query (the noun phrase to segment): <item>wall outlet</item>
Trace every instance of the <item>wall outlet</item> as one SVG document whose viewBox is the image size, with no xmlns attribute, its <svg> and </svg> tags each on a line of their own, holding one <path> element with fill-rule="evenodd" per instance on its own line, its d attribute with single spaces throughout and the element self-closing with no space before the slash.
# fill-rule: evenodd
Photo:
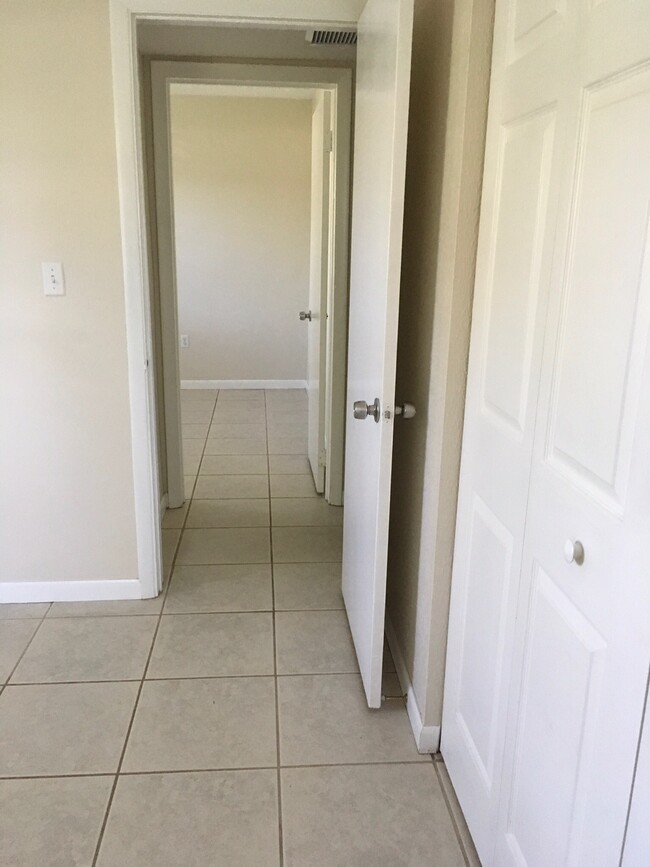
<svg viewBox="0 0 650 867">
<path fill-rule="evenodd" d="M 190 344 L 190 340 L 189 335 L 180 335 L 180 347 L 183 348 L 189 348 Z"/>
</svg>

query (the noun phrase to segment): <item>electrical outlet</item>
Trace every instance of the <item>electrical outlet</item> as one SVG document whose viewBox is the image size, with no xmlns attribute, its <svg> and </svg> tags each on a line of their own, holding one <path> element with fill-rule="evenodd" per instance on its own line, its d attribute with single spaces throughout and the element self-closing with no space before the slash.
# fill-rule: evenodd
<svg viewBox="0 0 650 867">
<path fill-rule="evenodd" d="M 180 347 L 183 348 L 189 348 L 190 344 L 190 340 L 189 335 L 180 335 Z"/>
</svg>

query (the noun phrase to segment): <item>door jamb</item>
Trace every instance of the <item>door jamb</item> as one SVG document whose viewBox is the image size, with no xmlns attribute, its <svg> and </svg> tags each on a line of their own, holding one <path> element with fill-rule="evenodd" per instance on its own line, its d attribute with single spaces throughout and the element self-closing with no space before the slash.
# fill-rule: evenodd
<svg viewBox="0 0 650 867">
<path fill-rule="evenodd" d="M 319 24 L 355 26 L 360 9 L 352 10 L 350 4 L 314 3 L 310 14 L 305 15 L 302 0 L 284 0 L 281 17 L 269 18 L 267 4 L 257 0 L 249 0 L 237 8 L 247 10 L 245 15 L 232 16 L 232 5 L 223 0 L 206 5 L 205 0 L 109 0 L 110 35 L 118 185 L 121 229 L 133 465 L 134 497 L 139 580 L 142 598 L 156 597 L 164 585 L 161 542 L 158 446 L 156 440 L 156 405 L 154 376 L 152 367 L 153 349 L 149 278 L 141 100 L 136 28 L 138 17 L 189 23 L 199 20 L 209 23 L 249 26 L 301 26 Z M 337 321 L 347 321 L 347 301 L 344 310 L 337 311 Z M 351 70 L 327 69 L 330 77 L 345 71 L 351 77 Z M 347 291 L 347 262 L 345 286 Z"/>
</svg>

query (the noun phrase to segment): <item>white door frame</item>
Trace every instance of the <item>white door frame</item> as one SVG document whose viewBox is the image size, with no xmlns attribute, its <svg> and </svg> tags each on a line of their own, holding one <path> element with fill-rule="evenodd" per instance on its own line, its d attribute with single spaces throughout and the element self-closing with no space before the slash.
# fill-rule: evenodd
<svg viewBox="0 0 650 867">
<path fill-rule="evenodd" d="M 333 310 L 342 311 L 344 316 L 333 318 L 327 336 L 332 344 L 331 356 L 338 361 L 334 377 L 329 377 L 327 399 L 330 404 L 328 439 L 331 443 L 332 472 L 328 471 L 332 502 L 337 505 L 341 502 L 344 442 L 345 366 L 347 317 L 349 226 L 349 194 L 352 74 L 350 69 L 204 61 L 153 60 L 150 64 L 151 102 L 155 155 L 156 215 L 159 265 L 160 313 L 161 318 L 168 497 L 170 509 L 180 507 L 184 501 L 184 483 L 182 467 L 178 306 L 174 249 L 173 187 L 171 174 L 170 121 L 170 87 L 175 84 L 204 84 L 267 87 L 271 96 L 288 89 L 319 90 L 329 93 L 334 107 L 333 116 L 335 189 L 342 189 L 344 194 L 336 196 L 334 259 Z"/>
<path fill-rule="evenodd" d="M 355 26 L 365 0 L 312 0 L 307 11 L 303 0 L 275 0 L 271 14 L 269 0 L 110 0 L 110 27 L 117 166 L 121 228 L 133 462 L 134 493 L 139 579 L 142 598 L 156 597 L 162 587 L 162 571 L 158 448 L 156 440 L 156 408 L 152 365 L 153 349 L 148 256 L 140 84 L 136 29 L 138 19 L 150 18 L 179 22 L 278 27 L 335 26 Z M 337 82 L 337 74 L 348 71 L 332 68 L 327 73 L 333 85 L 343 87 L 343 75 Z M 336 312 L 337 321 L 347 321 L 347 308 Z M 344 358 L 341 364 L 345 376 Z"/>
</svg>

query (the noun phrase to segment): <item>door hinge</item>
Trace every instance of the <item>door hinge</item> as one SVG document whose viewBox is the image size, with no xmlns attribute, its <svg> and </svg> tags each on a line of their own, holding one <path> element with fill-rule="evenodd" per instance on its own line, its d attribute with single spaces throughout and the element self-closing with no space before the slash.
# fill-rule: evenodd
<svg viewBox="0 0 650 867">
<path fill-rule="evenodd" d="M 324 448 L 319 451 L 318 464 L 319 466 L 326 467 L 327 465 L 327 450 Z"/>
<path fill-rule="evenodd" d="M 333 152 L 333 130 L 329 130 L 325 137 L 325 152 Z"/>
</svg>

